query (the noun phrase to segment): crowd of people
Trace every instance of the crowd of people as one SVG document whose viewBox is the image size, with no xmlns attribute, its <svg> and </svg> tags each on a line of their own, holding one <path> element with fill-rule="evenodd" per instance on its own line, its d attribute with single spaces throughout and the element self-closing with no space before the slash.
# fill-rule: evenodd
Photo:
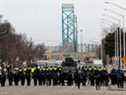
<svg viewBox="0 0 126 95">
<path fill-rule="evenodd" d="M 17 85 L 25 86 L 29 86 L 33 83 L 34 86 L 75 86 L 79 88 L 82 86 L 86 86 L 88 85 L 96 87 L 96 89 L 100 89 L 101 86 L 116 85 L 120 88 L 123 88 L 124 80 L 124 73 L 122 70 L 118 69 L 112 69 L 110 73 L 108 73 L 106 68 L 102 67 L 91 66 L 87 67 L 88 66 L 84 66 L 81 68 L 77 68 L 74 72 L 70 70 L 67 72 L 65 72 L 63 67 L 38 67 L 40 66 L 30 67 L 31 66 L 19 68 L 10 66 L 9 65 L 7 66 L 0 66 L 0 81 L 1 87 L 3 87 L 7 85 L 12 86 L 19 86 Z"/>
</svg>

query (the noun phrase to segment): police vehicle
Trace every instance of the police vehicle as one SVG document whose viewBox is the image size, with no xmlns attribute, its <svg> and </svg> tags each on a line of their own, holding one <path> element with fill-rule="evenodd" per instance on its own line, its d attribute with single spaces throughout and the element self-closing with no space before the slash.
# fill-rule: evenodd
<svg viewBox="0 0 126 95">
<path fill-rule="evenodd" d="M 60 66 L 62 66 L 64 70 L 64 72 L 68 73 L 69 71 L 74 72 L 76 71 L 77 67 L 77 62 L 72 59 L 74 58 L 69 57 L 65 58 L 65 61 L 61 63 L 63 64 Z"/>
</svg>

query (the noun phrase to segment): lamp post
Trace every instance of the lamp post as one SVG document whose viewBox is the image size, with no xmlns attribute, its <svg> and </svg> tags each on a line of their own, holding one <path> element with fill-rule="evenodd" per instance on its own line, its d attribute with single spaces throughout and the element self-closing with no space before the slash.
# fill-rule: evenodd
<svg viewBox="0 0 126 95">
<path fill-rule="evenodd" d="M 81 49 L 81 54 L 83 51 L 83 29 L 80 29 L 80 37 Z"/>
<path fill-rule="evenodd" d="M 80 50 L 81 54 L 80 52 L 80 58 L 82 62 L 83 59 L 83 29 L 80 29 Z"/>
</svg>

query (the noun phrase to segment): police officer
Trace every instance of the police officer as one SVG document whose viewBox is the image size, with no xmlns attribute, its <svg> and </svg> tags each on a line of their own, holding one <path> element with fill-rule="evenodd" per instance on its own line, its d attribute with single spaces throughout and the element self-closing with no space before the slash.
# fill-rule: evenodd
<svg viewBox="0 0 126 95">
<path fill-rule="evenodd" d="M 1 87 L 4 87 L 5 85 L 6 79 L 6 75 L 7 69 L 3 67 L 3 69 L 1 66 L 0 70 L 1 68 L 0 73 L 0 79 Z"/>
<path fill-rule="evenodd" d="M 41 71 L 42 80 L 42 84 L 44 87 L 46 80 L 46 74 L 45 70 L 47 70 L 43 67 Z"/>
<path fill-rule="evenodd" d="M 19 68 L 14 68 L 14 82 L 15 86 L 18 86 L 19 84 Z"/>
<path fill-rule="evenodd" d="M 53 86 L 56 86 L 58 83 L 58 79 L 57 68 L 55 67 L 54 66 L 52 74 L 53 78 Z"/>
<path fill-rule="evenodd" d="M 48 77 L 47 75 L 48 79 L 48 85 L 51 86 L 53 77 L 52 71 L 52 67 L 49 67 L 48 70 Z"/>
<path fill-rule="evenodd" d="M 2 67 L 0 65 L 0 83 L 1 85 L 1 81 L 2 73 Z"/>
<path fill-rule="evenodd" d="M 14 74 L 12 69 L 10 65 L 8 68 L 7 78 L 8 77 L 9 86 L 12 86 L 13 84 L 14 78 Z"/>
<path fill-rule="evenodd" d="M 111 83 L 113 85 L 117 84 L 116 71 L 117 70 L 113 68 L 110 73 Z"/>
<path fill-rule="evenodd" d="M 60 81 L 62 86 L 65 86 L 65 74 L 63 70 L 60 75 Z"/>
<path fill-rule="evenodd" d="M 58 83 L 60 86 L 62 82 L 60 81 L 62 80 L 61 77 L 63 70 L 63 68 L 62 67 L 58 67 Z"/>
<path fill-rule="evenodd" d="M 101 73 L 99 68 L 97 71 L 96 69 L 95 78 L 96 90 L 100 90 L 100 89 L 101 83 L 100 85 L 101 79 Z"/>
<path fill-rule="evenodd" d="M 42 84 L 43 76 L 43 72 L 41 67 L 38 67 L 39 71 L 38 74 L 38 78 L 39 86 L 43 85 Z"/>
<path fill-rule="evenodd" d="M 49 72 L 49 68 L 47 66 L 45 72 L 46 76 L 45 77 L 46 81 L 46 85 L 49 86 L 49 75 L 50 77 Z"/>
<path fill-rule="evenodd" d="M 116 73 L 117 80 L 117 84 L 118 88 L 123 88 L 124 86 L 124 74 L 123 70 L 119 69 L 118 69 Z"/>
<path fill-rule="evenodd" d="M 103 68 L 101 72 L 102 74 L 102 79 L 101 79 L 103 83 L 101 83 L 105 86 L 108 86 L 109 80 L 109 75 L 106 69 L 107 68 Z"/>
<path fill-rule="evenodd" d="M 82 85 L 85 86 L 86 86 L 87 78 L 87 73 L 86 69 L 83 68 L 82 71 L 81 75 L 82 77 Z"/>
<path fill-rule="evenodd" d="M 79 89 L 80 89 L 81 79 L 81 71 L 80 70 L 76 70 L 76 72 L 74 74 L 74 78 L 75 84 L 78 88 Z"/>
<path fill-rule="evenodd" d="M 94 71 L 92 67 L 89 67 L 89 75 L 90 85 L 93 86 L 94 86 L 94 79 L 95 81 L 94 76 Z"/>
<path fill-rule="evenodd" d="M 39 72 L 39 68 L 37 66 L 34 68 L 34 72 L 32 72 L 32 77 L 34 82 L 34 86 L 37 86 L 38 82 L 38 80 L 39 76 L 38 78 Z"/>
<path fill-rule="evenodd" d="M 20 68 L 19 72 L 20 82 L 21 80 L 21 85 L 24 86 L 25 84 L 25 72 L 23 68 Z"/>
<path fill-rule="evenodd" d="M 25 77 L 27 82 L 27 86 L 30 86 L 31 84 L 31 68 L 29 67 L 28 66 L 25 70 Z"/>
<path fill-rule="evenodd" d="M 74 78 L 75 86 L 79 85 L 78 84 L 78 77 L 77 79 L 78 75 L 78 71 L 77 69 L 74 73 Z"/>
<path fill-rule="evenodd" d="M 70 70 L 67 74 L 67 85 L 70 86 L 73 84 L 73 79 L 72 72 Z"/>
</svg>

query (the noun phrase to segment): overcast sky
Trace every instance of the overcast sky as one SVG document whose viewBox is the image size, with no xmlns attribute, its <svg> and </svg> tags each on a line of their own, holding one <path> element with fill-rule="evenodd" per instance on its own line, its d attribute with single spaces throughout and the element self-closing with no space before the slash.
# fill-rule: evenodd
<svg viewBox="0 0 126 95">
<path fill-rule="evenodd" d="M 43 42 L 47 44 L 45 45 L 56 45 L 61 44 L 62 40 L 61 31 L 61 1 L 63 0 L 0 0 L 0 14 L 3 14 L 5 19 L 9 20 L 15 26 L 16 30 L 16 32 L 21 33 L 25 33 L 29 36 L 27 37 L 32 37 L 33 41 L 37 42 L 35 43 L 39 43 Z M 78 17 L 78 29 L 83 29 L 84 31 L 83 36 L 83 40 L 84 42 L 97 41 L 101 38 L 101 27 L 100 29 L 101 22 L 100 24 L 101 20 L 100 19 L 102 14 L 104 13 L 103 10 L 105 6 L 104 1 L 108 1 L 106 0 L 72 0 L 74 1 L 76 13 Z M 126 1 L 124 0 L 113 0 L 113 2 L 116 2 L 120 4 L 126 4 Z M 68 1 L 70 0 L 66 0 Z M 107 0 L 109 1 L 111 0 Z"/>
</svg>

